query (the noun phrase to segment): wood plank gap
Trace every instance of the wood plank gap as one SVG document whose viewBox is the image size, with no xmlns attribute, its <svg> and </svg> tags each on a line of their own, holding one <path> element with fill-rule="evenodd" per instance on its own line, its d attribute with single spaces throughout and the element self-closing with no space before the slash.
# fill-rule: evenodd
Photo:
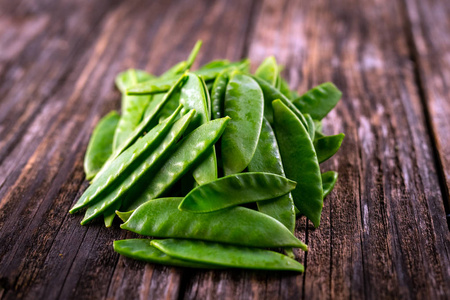
<svg viewBox="0 0 450 300">
<path fill-rule="evenodd" d="M 442 200 L 444 205 L 448 229 L 450 230 L 450 192 L 446 182 L 443 163 L 442 162 L 439 153 L 436 140 L 437 134 L 434 129 L 432 123 L 432 117 L 427 104 L 429 100 L 426 95 L 423 75 L 421 74 L 419 65 L 420 63 L 420 56 L 415 42 L 414 41 L 414 37 L 412 29 L 412 22 L 408 15 L 406 0 L 400 0 L 401 16 L 405 25 L 404 28 L 410 58 L 413 64 L 414 79 L 417 87 L 421 105 L 424 111 L 425 127 L 430 137 L 435 168 L 436 168 Z"/>
</svg>

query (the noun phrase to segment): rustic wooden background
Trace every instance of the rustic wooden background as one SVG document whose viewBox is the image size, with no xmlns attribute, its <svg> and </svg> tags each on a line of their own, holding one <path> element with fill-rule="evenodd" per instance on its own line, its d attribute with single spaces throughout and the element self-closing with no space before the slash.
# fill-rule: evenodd
<svg viewBox="0 0 450 300">
<path fill-rule="evenodd" d="M 449 212 L 450 160 L 450 0 L 337 0 L 196 1 L 38 0 L 0 0 L 0 299 L 97 299 L 108 298 L 131 299 L 221 299 L 225 298 L 244 299 L 387 299 L 391 298 L 450 299 L 450 241 L 445 209 Z M 344 132 L 346 136 L 342 150 L 322 168 L 337 170 L 341 176 L 336 188 L 326 200 L 321 227 L 315 230 L 303 217 L 297 221 L 297 236 L 310 245 L 308 254 L 297 252 L 298 258 L 307 267 L 304 274 L 270 272 L 194 270 L 151 265 L 120 257 L 112 251 L 112 240 L 133 236 L 117 227 L 106 229 L 99 223 L 83 227 L 79 225 L 82 215 L 69 215 L 68 210 L 85 189 L 82 160 L 91 131 L 101 116 L 119 107 L 120 97 L 113 84 L 115 74 L 129 67 L 140 67 L 157 74 L 184 58 L 197 39 L 205 41 L 196 66 L 215 58 L 239 59 L 247 56 L 256 64 L 272 53 L 286 67 L 284 73 L 291 85 L 303 91 L 323 81 L 333 81 L 344 93 L 344 98 L 325 121 L 325 132 L 329 134 Z"/>
</svg>

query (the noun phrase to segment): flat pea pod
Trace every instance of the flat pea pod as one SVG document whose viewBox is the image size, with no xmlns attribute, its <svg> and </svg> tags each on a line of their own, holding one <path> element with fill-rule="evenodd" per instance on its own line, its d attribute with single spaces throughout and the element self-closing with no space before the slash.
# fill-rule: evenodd
<svg viewBox="0 0 450 300">
<path fill-rule="evenodd" d="M 324 118 L 336 105 L 342 96 L 342 92 L 331 82 L 326 82 L 315 87 L 299 97 L 293 100 L 293 103 L 301 112 L 310 114 L 313 119 L 320 120 Z"/>
<path fill-rule="evenodd" d="M 181 89 L 179 102 L 184 105 L 182 112 L 185 110 L 195 109 L 196 114 L 190 125 L 186 132 L 188 133 L 211 120 L 208 107 L 206 93 L 202 79 L 193 73 L 190 73 L 186 82 Z M 213 147 L 207 151 L 209 152 L 207 156 L 193 171 L 193 175 L 197 183 L 202 184 L 209 182 L 216 179 L 218 175 L 217 166 L 217 160 Z"/>
<path fill-rule="evenodd" d="M 142 119 L 143 115 L 150 100 L 150 96 L 130 96 L 125 93 L 122 96 L 122 113 L 115 132 L 114 135 L 113 150 L 117 149 L 127 138 L 138 125 Z M 125 89 L 138 83 L 138 79 L 136 70 L 130 69 L 119 74 L 116 78 L 116 85 Z"/>
<path fill-rule="evenodd" d="M 169 91 L 172 86 L 179 80 L 179 76 L 175 76 L 164 78 L 156 78 L 143 82 L 137 84 L 131 87 L 126 90 L 127 95 L 149 95 L 153 94 L 162 93 Z"/>
<path fill-rule="evenodd" d="M 334 171 L 329 171 L 321 174 L 323 186 L 323 197 L 325 198 L 333 189 L 335 185 L 338 178 L 338 173 Z"/>
<path fill-rule="evenodd" d="M 127 89 L 138 82 L 142 82 L 154 79 L 156 77 L 150 74 L 145 71 L 137 69 L 129 69 L 129 70 L 122 72 L 117 75 L 115 79 L 115 83 L 120 92 L 125 94 Z M 130 77 L 130 72 L 132 72 L 134 77 Z"/>
<path fill-rule="evenodd" d="M 164 139 L 157 148 L 146 156 L 144 160 L 129 173 L 126 177 L 119 185 L 110 188 L 107 194 L 87 209 L 84 219 L 81 221 L 81 225 L 85 225 L 90 221 L 104 212 L 115 203 L 123 199 L 127 192 L 141 180 L 145 178 L 147 174 L 152 173 L 158 165 L 167 155 L 172 149 L 185 131 L 194 115 L 195 111 L 193 109 L 172 125 L 170 130 Z"/>
<path fill-rule="evenodd" d="M 315 135 L 315 125 L 314 121 L 310 115 L 308 114 L 304 114 L 305 120 L 307 121 L 308 127 L 308 135 L 309 135 L 311 140 L 314 141 Z"/>
<path fill-rule="evenodd" d="M 73 213 L 81 209 L 98 200 L 102 194 L 104 194 L 109 187 L 117 182 L 120 182 L 132 164 L 147 152 L 152 151 L 158 146 L 171 126 L 171 124 L 176 116 L 174 114 L 172 119 L 168 119 L 167 121 L 156 126 L 141 139 L 121 154 L 118 158 L 113 160 L 98 173 L 94 181 L 86 190 L 69 212 Z"/>
<path fill-rule="evenodd" d="M 345 136 L 345 134 L 341 133 L 340 134 L 331 136 L 324 136 L 315 140 L 314 143 L 315 150 L 317 154 L 317 156 L 319 163 L 321 163 L 327 160 L 335 154 L 339 149 Z"/>
<path fill-rule="evenodd" d="M 214 82 L 211 93 L 211 100 L 212 104 L 211 109 L 211 115 L 212 119 L 216 119 L 220 118 L 224 116 L 224 105 L 226 90 L 227 85 L 229 77 L 227 68 L 217 76 Z"/>
<path fill-rule="evenodd" d="M 280 92 L 288 98 L 288 99 L 292 99 L 292 93 L 291 93 L 289 85 L 286 80 L 284 80 L 280 75 L 279 78 L 280 86 L 279 88 Z"/>
<path fill-rule="evenodd" d="M 224 118 L 211 121 L 201 126 L 192 132 L 178 143 L 176 151 L 154 175 L 149 181 L 146 188 L 142 194 L 136 198 L 134 202 L 127 206 L 127 210 L 131 210 L 148 201 L 158 197 L 166 191 L 198 162 L 204 155 L 217 141 L 222 134 L 230 118 Z"/>
<path fill-rule="evenodd" d="M 177 210 L 182 198 L 163 198 L 150 201 L 138 207 L 126 222 L 122 224 L 121 228 L 143 235 L 164 238 L 171 238 L 194 239 L 260 248 L 271 247 L 297 247 L 307 251 L 307 246 L 296 238 L 284 225 L 269 216 L 253 210 L 242 207 L 235 207 L 206 214 L 198 214 Z"/>
<path fill-rule="evenodd" d="M 308 133 L 302 123 L 290 109 L 279 100 L 273 101 L 274 119 L 274 129 L 278 143 L 285 171 L 287 177 L 298 182 L 297 187 L 291 192 L 296 206 L 300 211 L 303 214 L 312 221 L 315 227 L 319 227 L 323 201 L 322 180 L 319 165 L 314 147 Z"/>
<path fill-rule="evenodd" d="M 251 172 L 269 172 L 283 176 L 285 176 L 284 169 L 282 164 L 281 157 L 275 135 L 268 121 L 265 118 L 263 125 L 257 148 L 251 162 L 248 166 L 248 170 Z M 289 192 L 288 194 L 266 201 L 257 202 L 257 206 L 259 211 L 268 215 L 276 219 L 282 223 L 292 232 L 294 232 L 295 224 L 295 220 L 294 205 L 292 196 Z"/>
<path fill-rule="evenodd" d="M 270 56 L 265 59 L 260 65 L 255 72 L 255 75 L 264 80 L 265 80 L 273 86 L 276 87 L 277 79 L 279 75 L 279 69 L 276 60 L 274 56 Z"/>
<path fill-rule="evenodd" d="M 257 82 L 247 75 L 238 73 L 234 73 L 230 79 L 227 86 L 224 105 L 224 111 L 225 115 L 231 117 L 231 120 L 221 139 L 221 149 L 224 172 L 227 175 L 241 172 L 248 166 L 253 156 L 257 146 L 262 126 L 264 107 L 264 99 L 262 91 Z"/>
<path fill-rule="evenodd" d="M 180 259 L 170 256 L 159 250 L 150 244 L 151 241 L 148 239 L 129 239 L 125 240 L 117 240 L 113 242 L 114 251 L 124 256 L 138 260 L 153 263 L 180 267 L 203 268 L 220 268 L 207 264 L 194 262 Z"/>
<path fill-rule="evenodd" d="M 203 185 L 199 186 L 194 189 L 184 198 L 179 207 L 180 210 L 198 213 L 204 213 L 218 210 L 242 204 L 272 199 L 272 198 L 279 197 L 288 193 L 295 188 L 296 183 L 282 176 L 270 173 L 256 172 L 249 172 L 247 173 L 235 174 L 223 177 Z"/>
<path fill-rule="evenodd" d="M 214 243 L 201 241 L 187 240 L 166 239 L 164 240 L 152 240 L 151 245 L 163 252 L 174 258 L 224 267 L 264 270 L 295 271 L 300 272 L 304 272 L 304 266 L 293 259 L 276 252 L 267 250 Z"/>
<path fill-rule="evenodd" d="M 230 63 L 230 61 L 225 59 L 218 59 L 220 60 L 215 60 L 211 61 L 208 63 L 204 65 L 199 68 L 201 70 L 207 69 L 211 69 L 227 67 Z"/>
<path fill-rule="evenodd" d="M 273 125 L 273 115 L 272 102 L 277 99 L 279 100 L 288 107 L 289 107 L 292 112 L 299 118 L 304 127 L 308 130 L 308 124 L 306 120 L 302 114 L 293 103 L 277 89 L 264 80 L 257 77 L 258 76 L 253 76 L 253 79 L 258 82 L 263 92 L 264 98 L 264 117 Z"/>
<path fill-rule="evenodd" d="M 86 175 L 86 179 L 89 180 L 93 178 L 112 154 L 112 146 L 114 133 L 120 118 L 119 114 L 115 111 L 111 111 L 99 121 L 94 130 L 90 139 L 84 159 L 84 170 Z"/>
</svg>

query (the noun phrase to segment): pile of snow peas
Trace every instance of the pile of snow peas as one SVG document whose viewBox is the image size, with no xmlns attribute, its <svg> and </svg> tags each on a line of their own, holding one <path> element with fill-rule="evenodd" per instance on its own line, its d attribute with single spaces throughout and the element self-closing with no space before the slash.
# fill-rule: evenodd
<svg viewBox="0 0 450 300">
<path fill-rule="evenodd" d="M 323 200 L 334 187 L 338 174 L 333 171 L 321 173 L 320 164 L 334 155 L 340 147 L 345 134 L 326 136 L 322 133 L 321 121 L 336 105 L 342 94 L 332 83 L 324 83 L 300 95 L 290 89 L 287 82 L 280 75 L 282 69 L 273 56 L 264 60 L 254 74 L 250 73 L 248 59 L 240 61 L 215 60 L 194 71 L 190 70 L 202 43 L 197 42 L 188 59 L 177 64 L 158 77 L 141 70 L 130 69 L 116 76 L 116 85 L 122 94 L 121 115 L 114 110 L 100 120 L 94 130 L 85 155 L 84 166 L 86 177 L 91 183 L 69 212 L 73 213 L 86 209 L 81 225 L 102 217 L 106 226 L 110 228 L 116 216 L 122 221 L 121 228 L 154 239 L 131 239 L 114 241 L 114 250 L 125 256 L 149 262 L 176 266 L 202 268 L 241 268 L 271 270 L 304 271 L 303 265 L 296 261 L 293 248 L 309 249 L 294 236 L 296 217 L 304 215 L 317 227 L 320 223 Z"/>
</svg>

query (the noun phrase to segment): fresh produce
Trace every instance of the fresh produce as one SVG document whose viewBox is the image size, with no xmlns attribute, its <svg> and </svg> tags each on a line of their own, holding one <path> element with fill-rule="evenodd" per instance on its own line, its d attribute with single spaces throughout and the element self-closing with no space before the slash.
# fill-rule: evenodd
<svg viewBox="0 0 450 300">
<path fill-rule="evenodd" d="M 142 70 L 130 69 L 118 74 L 115 83 L 122 95 L 122 114 L 113 111 L 100 120 L 93 132 L 84 160 L 86 178 L 92 183 L 69 211 L 73 213 L 86 209 L 82 225 L 103 217 L 106 227 L 112 226 L 116 214 L 123 222 L 122 229 L 159 239 L 134 239 L 114 241 L 114 250 L 125 256 L 149 262 L 175 266 L 201 268 L 238 268 L 303 272 L 304 268 L 295 258 L 292 248 L 308 251 L 308 246 L 295 237 L 295 218 L 303 214 L 315 225 L 319 227 L 324 198 L 335 186 L 338 176 L 335 171 L 321 172 L 320 164 L 334 155 L 342 144 L 344 134 L 325 136 L 322 132 L 322 120 L 341 98 L 341 92 L 331 83 L 324 83 L 301 95 L 290 89 L 288 83 L 281 76 L 281 67 L 273 56 L 264 60 L 253 75 L 249 70 L 249 61 L 230 62 L 226 60 L 215 60 L 194 71 L 190 70 L 201 47 L 198 41 L 187 60 L 177 64 L 160 76 L 154 76 Z M 272 251 L 266 248 L 282 249 L 285 254 Z"/>
</svg>

